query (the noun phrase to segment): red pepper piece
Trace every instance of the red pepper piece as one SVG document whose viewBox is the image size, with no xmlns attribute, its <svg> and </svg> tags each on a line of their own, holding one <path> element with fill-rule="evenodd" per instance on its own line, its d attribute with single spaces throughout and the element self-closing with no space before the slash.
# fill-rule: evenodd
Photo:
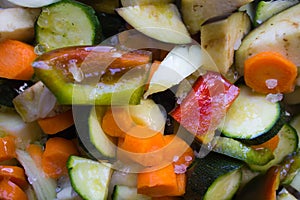
<svg viewBox="0 0 300 200">
<path fill-rule="evenodd" d="M 173 118 L 177 121 L 186 129 L 190 132 L 194 134 L 201 142 L 210 142 L 206 140 L 212 138 L 208 136 L 216 130 L 217 126 L 218 126 L 225 115 L 227 110 L 239 94 L 239 88 L 234 85 L 228 81 L 218 73 L 214 72 L 208 72 L 204 75 L 199 77 L 193 86 L 193 90 L 191 90 L 187 96 L 170 114 Z"/>
</svg>

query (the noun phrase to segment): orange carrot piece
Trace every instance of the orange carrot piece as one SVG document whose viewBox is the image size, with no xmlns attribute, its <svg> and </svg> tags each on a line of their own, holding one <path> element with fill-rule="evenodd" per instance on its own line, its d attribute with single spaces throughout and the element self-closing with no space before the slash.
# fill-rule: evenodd
<svg viewBox="0 0 300 200">
<path fill-rule="evenodd" d="M 165 146 L 165 142 L 162 133 L 160 133 L 143 126 L 136 125 L 129 130 L 125 136 L 124 140 L 121 144 L 120 148 L 118 151 L 118 156 L 120 159 L 124 159 L 128 158 L 134 161 L 139 163 L 144 166 L 155 166 L 161 164 L 163 157 L 163 152 L 158 150 L 160 150 Z"/>
<path fill-rule="evenodd" d="M 35 144 L 29 144 L 27 148 L 26 149 L 29 154 L 34 161 L 37 166 L 40 167 L 42 166 L 42 162 L 43 148 L 41 145 Z"/>
<path fill-rule="evenodd" d="M 49 134 L 55 134 L 68 128 L 72 126 L 74 123 L 73 117 L 72 110 L 68 110 L 68 111 L 62 113 L 55 116 L 41 119 L 38 119 L 37 121 L 40 126 L 44 132 L 44 133 Z"/>
<path fill-rule="evenodd" d="M 258 92 L 267 94 L 270 93 L 289 93 L 294 90 L 295 82 L 297 74 L 297 67 L 295 64 L 288 60 L 282 55 L 276 52 L 263 52 L 255 55 L 247 59 L 244 64 L 244 77 L 246 84 L 254 90 Z"/>
<path fill-rule="evenodd" d="M 17 185 L 11 181 L 7 179 L 4 179 L 0 181 L 0 199 L 3 200 L 26 200 L 28 199 L 26 193 Z"/>
<path fill-rule="evenodd" d="M 165 134 L 164 139 L 166 143 L 166 147 L 164 151 L 164 153 L 165 159 L 170 161 L 173 162 L 174 165 L 184 165 L 188 167 L 193 161 L 195 157 L 193 150 L 186 142 L 179 137 L 174 134 L 170 134 L 172 135 L 166 135 Z"/>
<path fill-rule="evenodd" d="M 75 144 L 70 140 L 58 137 L 54 137 L 47 140 L 44 152 L 42 158 L 42 167 L 44 171 L 49 177 L 54 178 L 58 178 L 62 176 L 67 174 L 67 170 L 66 163 L 70 155 L 78 155 L 78 151 Z"/>
<path fill-rule="evenodd" d="M 24 169 L 20 167 L 16 166 L 10 166 L 0 165 L 0 179 L 7 179 L 13 182 L 19 186 L 20 187 L 24 189 L 28 186 L 28 183 L 25 174 Z"/>
<path fill-rule="evenodd" d="M 131 118 L 129 113 L 123 108 L 114 108 L 114 110 L 110 109 L 107 110 L 104 115 L 102 121 L 101 125 L 104 132 L 109 135 L 113 137 L 123 137 L 125 136 L 125 132 L 133 126 L 133 121 Z"/>
<path fill-rule="evenodd" d="M 34 47 L 28 44 L 15 40 L 5 40 L 0 43 L 0 77 L 11 79 L 24 80 L 30 80 L 34 73 L 34 70 L 31 64 L 35 60 L 37 56 L 34 52 Z"/>
<path fill-rule="evenodd" d="M 16 158 L 16 151 L 15 153 L 16 148 L 14 138 L 13 136 L 7 136 L 0 138 L 0 162 L 7 160 L 9 160 L 13 158 Z"/>
<path fill-rule="evenodd" d="M 276 135 L 274 137 L 267 141 L 261 144 L 257 145 L 252 145 L 252 148 L 256 149 L 265 148 L 269 148 L 273 153 L 274 151 L 277 147 L 279 142 L 279 137 L 280 136 Z"/>
<path fill-rule="evenodd" d="M 165 167 L 155 171 L 147 172 L 143 173 L 139 173 L 137 177 L 137 189 L 138 193 L 147 195 L 153 197 L 173 196 L 171 195 L 178 192 L 178 188 L 176 174 L 175 174 L 173 165 L 172 164 Z"/>
</svg>

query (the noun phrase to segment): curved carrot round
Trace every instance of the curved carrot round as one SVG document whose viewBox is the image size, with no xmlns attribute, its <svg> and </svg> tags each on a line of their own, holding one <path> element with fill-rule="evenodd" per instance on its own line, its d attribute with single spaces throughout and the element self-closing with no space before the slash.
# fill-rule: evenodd
<svg viewBox="0 0 300 200">
<path fill-rule="evenodd" d="M 7 136 L 0 138 L 0 162 L 2 161 L 9 160 L 13 158 L 16 158 L 16 154 L 15 149 L 16 151 L 15 141 L 13 136 Z"/>
<path fill-rule="evenodd" d="M 26 200 L 28 199 L 26 193 L 17 185 L 11 181 L 7 179 L 4 179 L 0 181 L 0 199 L 5 200 Z"/>
<path fill-rule="evenodd" d="M 16 40 L 12 40 L 8 39 L 10 40 L 5 40 L 1 42 L 0 43 L 0 77 L 11 79 L 24 80 L 30 80 L 34 73 L 34 70 L 31 64 L 35 60 L 37 56 L 34 52 L 34 47 L 28 44 Z"/>
<path fill-rule="evenodd" d="M 261 52 L 249 58 L 245 61 L 244 68 L 244 78 L 247 85 L 257 92 L 268 94 L 269 93 L 291 93 L 294 89 L 295 82 L 297 75 L 297 66 L 282 55 L 276 52 Z"/>
<path fill-rule="evenodd" d="M 20 167 L 16 166 L 8 166 L 0 165 L 0 179 L 8 179 L 22 188 L 26 188 L 26 187 L 28 184 L 25 174 L 24 169 Z"/>
<path fill-rule="evenodd" d="M 252 145 L 251 147 L 256 149 L 263 148 L 268 148 L 273 152 L 274 152 L 278 145 L 279 142 L 279 138 L 280 139 L 278 135 L 275 135 L 274 137 L 267 141 L 261 144 L 257 145 Z"/>
</svg>

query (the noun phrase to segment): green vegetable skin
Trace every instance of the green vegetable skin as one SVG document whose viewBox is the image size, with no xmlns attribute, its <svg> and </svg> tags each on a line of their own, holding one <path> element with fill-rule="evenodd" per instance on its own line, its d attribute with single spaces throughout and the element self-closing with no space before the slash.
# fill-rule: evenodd
<svg viewBox="0 0 300 200">
<path fill-rule="evenodd" d="M 115 51 L 112 47 L 104 46 L 90 46 L 84 47 L 69 47 L 52 51 L 44 54 L 37 59 L 33 64 L 36 76 L 43 81 L 43 82 L 56 97 L 60 104 L 100 105 L 123 104 L 138 104 L 143 92 L 145 82 L 148 76 L 150 57 L 149 52 L 141 51 L 131 52 Z M 96 75 L 92 73 L 97 72 Z"/>
</svg>

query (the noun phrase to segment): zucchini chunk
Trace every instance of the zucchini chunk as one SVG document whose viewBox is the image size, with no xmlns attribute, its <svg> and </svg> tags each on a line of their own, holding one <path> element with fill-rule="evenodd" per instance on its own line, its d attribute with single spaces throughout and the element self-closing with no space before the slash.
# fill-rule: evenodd
<svg viewBox="0 0 300 200">
<path fill-rule="evenodd" d="M 277 1 L 272 0 L 270 1 L 259 1 L 259 3 L 257 5 L 254 20 L 254 25 L 258 26 L 259 25 L 271 17 L 288 8 L 300 2 L 297 0 L 275 0 Z"/>
<path fill-rule="evenodd" d="M 114 188 L 114 190 L 112 196 L 112 200 L 150 200 L 153 198 L 148 196 L 142 194 L 138 194 L 137 192 L 137 188 L 136 187 L 132 187 L 120 185 L 116 185 Z"/>
<path fill-rule="evenodd" d="M 70 0 L 63 0 L 56 3 L 50 5 L 43 8 L 37 20 L 36 27 L 36 42 L 46 51 L 68 46 L 87 45 L 92 45 L 100 41 L 101 35 L 101 27 L 97 17 L 93 8 L 82 3 L 76 1 Z"/>
<path fill-rule="evenodd" d="M 278 133 L 279 138 L 279 142 L 276 148 L 273 153 L 274 155 L 274 159 L 264 165 L 251 165 L 250 163 L 249 167 L 253 170 L 258 171 L 265 171 L 269 169 L 270 167 L 279 163 L 289 154 L 297 150 L 298 144 L 298 136 L 296 131 L 293 127 L 288 124 L 284 124 L 284 125 L 280 130 Z"/>
<path fill-rule="evenodd" d="M 110 164 L 106 163 L 102 163 L 88 159 L 76 156 L 70 156 L 68 160 L 67 165 L 68 170 L 72 186 L 77 193 L 85 200 L 104 200 L 107 198 L 109 182 L 111 177 L 112 171 Z"/>
<path fill-rule="evenodd" d="M 299 46 L 300 26 L 299 27 L 300 19 L 300 3 L 295 5 L 275 15 L 268 20 L 252 31 L 244 38 L 240 47 L 236 52 L 235 57 L 235 66 L 240 75 L 243 75 L 244 71 L 244 63 L 246 59 L 261 52 L 270 51 L 275 51 L 279 53 L 298 66 L 300 65 L 300 56 L 298 55 L 300 44 Z"/>
<path fill-rule="evenodd" d="M 241 140 L 245 143 L 250 144 L 260 144 L 265 142 L 271 138 L 276 135 L 285 122 L 284 117 L 284 113 L 281 109 L 279 102 L 273 103 L 267 100 L 265 95 L 254 92 L 248 87 L 243 85 L 239 87 L 240 89 L 240 94 L 229 109 L 227 113 L 225 118 L 225 122 L 223 127 L 218 128 L 221 130 L 222 134 L 228 137 L 237 139 Z"/>
<path fill-rule="evenodd" d="M 183 199 L 191 200 L 189 199 L 198 200 L 203 199 L 204 195 L 208 200 L 208 194 L 214 191 L 214 195 L 212 196 L 223 194 L 230 199 L 236 191 L 241 179 L 241 174 L 239 171 L 244 164 L 243 162 L 233 158 L 214 152 L 210 152 L 208 155 L 203 158 L 197 158 L 187 171 L 187 181 L 186 192 Z M 230 180 L 226 179 L 230 176 L 235 179 Z M 208 192 L 207 196 L 205 194 Z M 218 199 L 214 198 L 212 199 Z"/>
</svg>

